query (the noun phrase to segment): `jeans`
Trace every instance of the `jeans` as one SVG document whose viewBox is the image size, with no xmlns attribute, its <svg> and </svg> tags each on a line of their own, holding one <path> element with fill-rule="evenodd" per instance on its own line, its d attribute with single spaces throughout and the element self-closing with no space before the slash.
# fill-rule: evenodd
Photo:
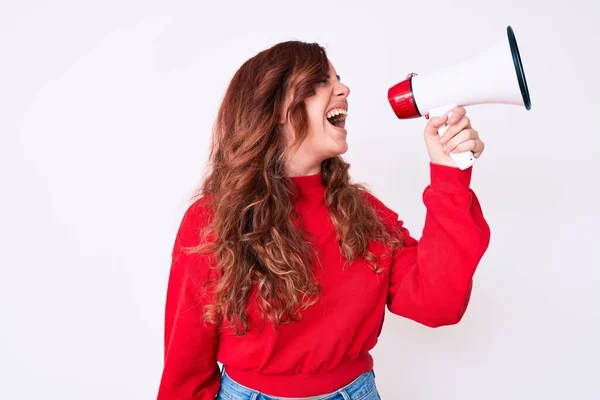
<svg viewBox="0 0 600 400">
<path fill-rule="evenodd" d="M 370 371 L 362 374 L 351 383 L 331 393 L 320 396 L 316 396 L 316 399 L 323 400 L 379 400 L 381 399 L 376 388 L 374 377 L 374 372 Z M 241 385 L 234 381 L 223 371 L 221 381 L 221 388 L 215 400 L 277 400 L 280 398 L 269 396 Z M 310 397 L 310 399 L 315 399 L 315 397 Z"/>
</svg>

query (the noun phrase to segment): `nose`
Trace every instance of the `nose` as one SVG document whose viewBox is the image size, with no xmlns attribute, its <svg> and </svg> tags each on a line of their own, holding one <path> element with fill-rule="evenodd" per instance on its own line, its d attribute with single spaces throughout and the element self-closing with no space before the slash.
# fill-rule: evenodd
<svg viewBox="0 0 600 400">
<path fill-rule="evenodd" d="M 341 96 L 348 97 L 350 93 L 350 88 L 342 83 L 340 82 L 338 82 L 336 88 L 336 92 L 335 92 L 337 96 Z"/>
</svg>

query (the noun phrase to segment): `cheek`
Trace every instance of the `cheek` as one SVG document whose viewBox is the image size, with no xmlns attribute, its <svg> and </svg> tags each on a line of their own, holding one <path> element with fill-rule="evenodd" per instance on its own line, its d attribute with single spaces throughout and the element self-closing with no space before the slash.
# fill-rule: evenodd
<svg viewBox="0 0 600 400">
<path fill-rule="evenodd" d="M 328 102 L 328 98 L 322 93 L 318 93 L 318 94 L 306 100 L 305 101 L 306 108 L 309 119 L 311 123 L 322 123 L 325 117 L 324 115 Z"/>
<path fill-rule="evenodd" d="M 312 103 L 314 104 L 307 104 L 307 113 L 311 121 L 319 121 L 323 119 L 324 115 L 324 111 L 325 107 L 317 103 Z"/>
<path fill-rule="evenodd" d="M 317 137 L 322 136 L 326 126 L 327 121 L 325 120 L 324 113 L 324 109 L 318 108 L 309 111 L 308 116 L 308 137 Z"/>
<path fill-rule="evenodd" d="M 305 104 L 308 118 L 308 131 L 306 140 L 313 143 L 321 141 L 326 134 L 327 130 L 327 125 L 328 123 L 325 117 L 325 112 L 330 98 L 323 93 L 317 92 L 317 95 L 305 100 Z"/>
</svg>

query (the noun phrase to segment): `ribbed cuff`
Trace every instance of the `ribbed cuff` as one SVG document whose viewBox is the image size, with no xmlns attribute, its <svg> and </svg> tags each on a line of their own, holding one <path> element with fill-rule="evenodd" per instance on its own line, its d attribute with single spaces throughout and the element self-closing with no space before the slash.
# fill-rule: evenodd
<svg viewBox="0 0 600 400">
<path fill-rule="evenodd" d="M 462 171 L 458 168 L 437 164 L 430 162 L 430 173 L 431 189 L 442 192 L 453 193 L 459 193 L 467 191 L 470 186 L 472 171 L 472 166 Z"/>
</svg>

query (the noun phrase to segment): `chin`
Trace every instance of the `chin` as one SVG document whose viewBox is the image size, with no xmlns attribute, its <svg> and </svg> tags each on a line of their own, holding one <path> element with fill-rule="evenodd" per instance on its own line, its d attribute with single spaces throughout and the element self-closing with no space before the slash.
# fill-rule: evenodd
<svg viewBox="0 0 600 400">
<path fill-rule="evenodd" d="M 337 155 L 341 155 L 347 152 L 348 150 L 348 144 L 345 144 L 343 147 L 342 145 Z"/>
<path fill-rule="evenodd" d="M 346 143 L 342 144 L 340 144 L 334 148 L 331 148 L 329 152 L 330 153 L 330 157 L 334 157 L 339 156 L 347 152 L 348 150 L 348 144 Z"/>
<path fill-rule="evenodd" d="M 330 136 L 329 148 L 328 149 L 332 156 L 337 156 L 346 153 L 348 150 L 348 143 L 345 135 L 343 136 L 338 134 Z"/>
</svg>

